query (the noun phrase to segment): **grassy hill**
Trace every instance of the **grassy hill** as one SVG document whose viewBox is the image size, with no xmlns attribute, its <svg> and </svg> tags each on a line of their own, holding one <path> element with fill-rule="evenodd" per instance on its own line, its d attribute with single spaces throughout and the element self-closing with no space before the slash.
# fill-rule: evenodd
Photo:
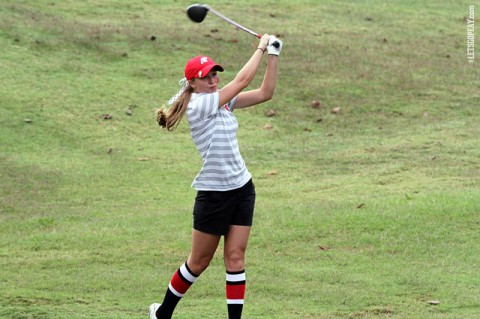
<svg viewBox="0 0 480 319">
<path fill-rule="evenodd" d="M 212 0 L 208 5 L 258 32 L 276 34 L 284 40 L 278 87 L 273 101 L 235 113 L 240 123 L 239 137 L 242 153 L 257 186 L 256 216 L 247 258 L 248 286 L 244 318 L 442 318 L 476 318 L 480 317 L 479 236 L 480 217 L 479 178 L 480 71 L 478 57 L 471 64 L 467 58 L 467 22 L 472 2 L 363 0 L 357 1 L 247 1 L 226 3 Z M 173 134 L 160 130 L 153 113 L 177 92 L 185 61 L 196 54 L 208 54 L 225 67 L 220 83 L 229 83 L 256 48 L 256 39 L 211 15 L 201 24 L 193 24 L 184 13 L 190 1 L 107 0 L 75 1 L 4 1 L 0 5 L 0 318 L 146 318 L 148 304 L 161 299 L 172 273 L 186 258 L 190 249 L 191 214 L 195 192 L 190 186 L 202 163 L 191 141 L 185 120 Z M 180 303 L 175 318 L 225 318 L 224 271 L 220 248 L 216 259 Z M 251 87 L 258 86 L 262 78 L 258 75 Z M 274 110 L 275 116 L 265 116 L 267 110 Z"/>
</svg>

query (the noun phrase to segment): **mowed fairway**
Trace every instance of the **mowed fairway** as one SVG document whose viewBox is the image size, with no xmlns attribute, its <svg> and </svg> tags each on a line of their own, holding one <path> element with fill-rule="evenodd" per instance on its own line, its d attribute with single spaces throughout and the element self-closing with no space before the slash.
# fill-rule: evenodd
<svg viewBox="0 0 480 319">
<path fill-rule="evenodd" d="M 209 0 L 208 5 L 255 31 L 276 34 L 284 41 L 278 87 L 273 101 L 235 113 L 240 123 L 238 136 L 242 153 L 257 187 L 257 206 L 247 259 L 247 291 L 244 318 L 307 319 L 347 318 L 450 319 L 480 318 L 480 37 L 480 3 L 474 6 L 477 54 L 472 64 L 467 58 L 467 23 L 475 1 L 392 1 L 370 0 L 348 1 L 229 1 Z M 20 319 L 147 318 L 148 304 L 161 301 L 174 270 L 185 261 L 189 252 L 194 191 L 190 186 L 202 163 L 191 140 L 186 119 L 173 134 L 161 130 L 155 122 L 155 111 L 177 92 L 187 58 L 204 53 L 225 67 L 220 83 L 229 83 L 254 51 L 258 40 L 210 14 L 201 25 L 192 23 L 184 14 L 189 1 L 39 0 L 1 1 L 0 7 L 0 318 Z M 225 277 L 221 246 L 215 259 L 179 304 L 174 319 L 226 318 Z M 259 86 L 262 76 L 258 76 L 251 87 Z"/>
</svg>

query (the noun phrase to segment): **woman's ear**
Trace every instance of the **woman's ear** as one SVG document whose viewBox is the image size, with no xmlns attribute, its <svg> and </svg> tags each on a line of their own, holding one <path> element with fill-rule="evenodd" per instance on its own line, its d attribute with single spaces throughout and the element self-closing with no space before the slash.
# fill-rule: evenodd
<svg viewBox="0 0 480 319">
<path fill-rule="evenodd" d="M 189 85 L 194 89 L 195 89 L 194 79 L 193 79 L 189 81 Z"/>
</svg>

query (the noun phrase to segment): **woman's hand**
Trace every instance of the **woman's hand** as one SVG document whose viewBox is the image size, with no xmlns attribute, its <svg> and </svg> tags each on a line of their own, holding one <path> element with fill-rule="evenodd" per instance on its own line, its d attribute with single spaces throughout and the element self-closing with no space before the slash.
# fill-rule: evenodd
<svg viewBox="0 0 480 319">
<path fill-rule="evenodd" d="M 267 34 L 264 34 L 261 38 L 259 42 L 258 48 L 265 52 L 269 43 L 269 38 L 271 37 Z"/>
<path fill-rule="evenodd" d="M 274 36 L 270 36 L 269 39 L 268 48 L 267 46 L 268 52 L 268 54 L 271 55 L 279 56 L 283 46 L 283 42 Z"/>
</svg>

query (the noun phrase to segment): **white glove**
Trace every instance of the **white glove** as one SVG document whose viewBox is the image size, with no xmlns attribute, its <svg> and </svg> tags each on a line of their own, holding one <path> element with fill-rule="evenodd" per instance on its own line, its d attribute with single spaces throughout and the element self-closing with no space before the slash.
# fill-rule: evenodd
<svg viewBox="0 0 480 319">
<path fill-rule="evenodd" d="M 279 56 L 283 46 L 283 42 L 274 36 L 272 34 L 269 39 L 269 42 L 267 48 L 269 56 L 270 55 L 274 55 Z"/>
</svg>

